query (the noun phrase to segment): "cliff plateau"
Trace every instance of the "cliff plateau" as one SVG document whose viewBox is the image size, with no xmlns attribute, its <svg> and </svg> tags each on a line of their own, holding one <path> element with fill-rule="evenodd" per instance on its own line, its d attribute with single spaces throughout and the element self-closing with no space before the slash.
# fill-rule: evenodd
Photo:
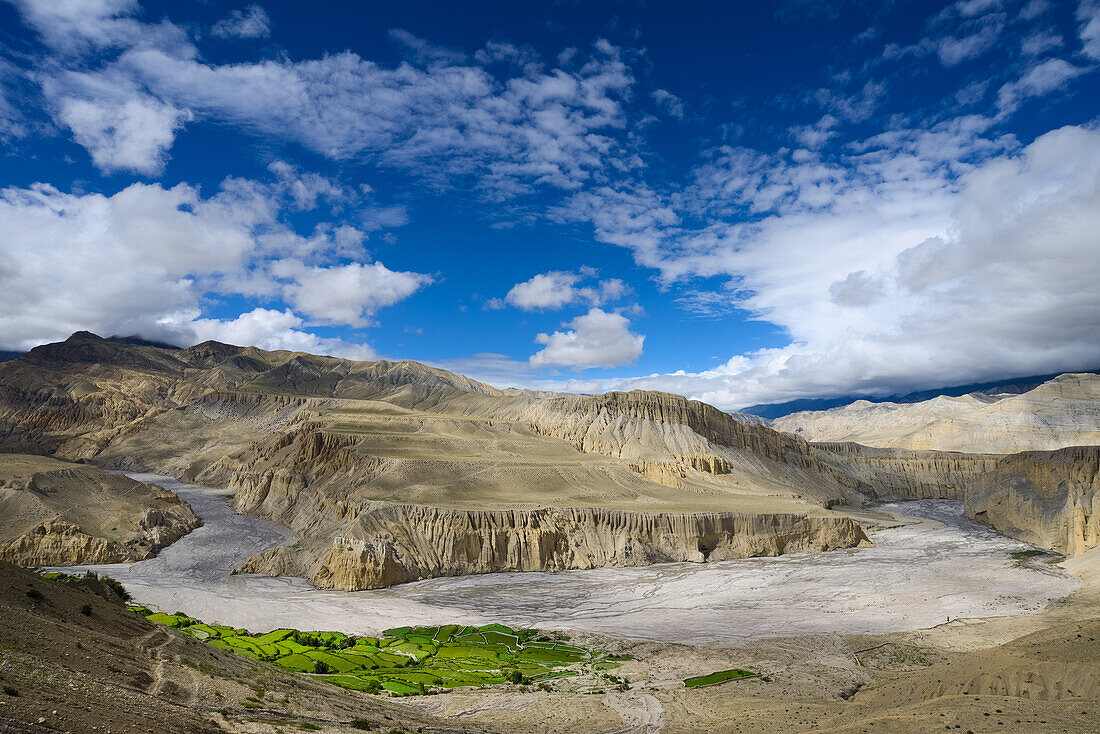
<svg viewBox="0 0 1100 734">
<path fill-rule="evenodd" d="M 144 560 L 200 525 L 189 504 L 164 489 L 96 468 L 35 456 L 0 454 L 0 560 L 29 566 L 116 563 Z"/>
</svg>

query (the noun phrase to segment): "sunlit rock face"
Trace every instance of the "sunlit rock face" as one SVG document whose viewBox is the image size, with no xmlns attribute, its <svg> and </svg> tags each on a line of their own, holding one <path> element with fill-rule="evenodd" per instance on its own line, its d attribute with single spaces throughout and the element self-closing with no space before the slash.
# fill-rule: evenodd
<svg viewBox="0 0 1100 734">
<path fill-rule="evenodd" d="M 91 466 L 73 464 L 43 457 L 0 453 L 0 559 L 23 566 L 64 565 L 129 562 L 148 559 L 198 526 L 199 520 L 189 505 L 169 491 Z"/>
<path fill-rule="evenodd" d="M 870 544 L 859 524 L 847 517 L 810 517 L 789 514 L 677 513 L 641 513 L 595 508 L 581 508 L 503 512 L 436 509 L 422 506 L 380 504 L 361 513 L 349 529 L 335 538 L 326 556 L 302 560 L 298 551 L 279 547 L 255 556 L 242 566 L 241 571 L 279 575 L 295 570 L 319 586 L 349 590 L 380 588 L 426 578 L 510 571 L 552 571 L 645 565 L 668 562 L 701 562 L 830 550 Z"/>
<path fill-rule="evenodd" d="M 1070 556 L 1077 556 L 1100 544 L 1100 447 L 1073 447 L 1050 452 L 1028 452 L 1007 456 L 997 461 L 995 467 L 972 484 L 966 494 L 966 512 L 968 516 L 1013 537 Z"/>
<path fill-rule="evenodd" d="M 805 411 L 778 418 L 771 424 L 777 429 L 813 441 L 850 441 L 874 447 L 1004 454 L 1024 451 L 1051 450 L 1072 446 L 1100 444 L 1100 374 L 1068 372 L 1021 394 L 976 393 L 957 397 L 943 396 L 917 403 L 873 403 L 863 400 L 845 406 L 823 411 Z"/>
</svg>

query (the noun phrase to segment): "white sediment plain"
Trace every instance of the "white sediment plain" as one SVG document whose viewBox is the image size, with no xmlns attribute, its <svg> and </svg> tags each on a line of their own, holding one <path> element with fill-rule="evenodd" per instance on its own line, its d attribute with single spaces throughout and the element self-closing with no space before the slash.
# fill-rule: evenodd
<svg viewBox="0 0 1100 734">
<path fill-rule="evenodd" d="M 231 570 L 262 548 L 294 542 L 293 534 L 279 525 L 233 513 L 224 491 L 187 485 L 163 476 L 131 473 L 133 478 L 163 485 L 190 502 L 205 524 L 147 562 L 80 567 L 108 574 L 122 581 L 137 602 L 164 612 L 182 611 L 211 623 L 229 624 L 258 632 L 284 627 L 371 635 L 399 625 L 500 622 L 525 627 L 592 632 L 629 638 L 681 642 L 824 633 L 882 633 L 931 627 L 951 619 L 1033 613 L 1075 589 L 1077 581 L 1054 567 L 1037 569 L 1017 567 L 1008 554 L 1031 547 L 966 521 L 960 502 L 924 501 L 897 503 L 880 508 L 909 523 L 873 533 L 874 548 L 697 564 L 684 563 L 552 573 L 506 573 L 427 580 L 383 590 L 348 592 L 316 589 L 302 579 L 231 575 Z"/>
</svg>

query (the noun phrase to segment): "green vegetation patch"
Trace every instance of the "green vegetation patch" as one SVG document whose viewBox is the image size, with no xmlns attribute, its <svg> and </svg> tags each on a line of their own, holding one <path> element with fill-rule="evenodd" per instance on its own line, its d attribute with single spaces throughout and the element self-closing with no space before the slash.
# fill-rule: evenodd
<svg viewBox="0 0 1100 734">
<path fill-rule="evenodd" d="M 713 685 L 737 679 L 757 676 L 757 673 L 751 671 L 739 669 L 718 671 L 707 675 L 685 679 L 685 685 L 689 688 Z"/>
<path fill-rule="evenodd" d="M 308 674 L 342 687 L 372 693 L 388 692 L 398 696 L 423 694 L 463 687 L 480 687 L 505 683 L 523 684 L 576 675 L 586 666 L 596 671 L 616 666 L 608 657 L 574 645 L 564 644 L 564 635 L 548 635 L 533 629 L 515 630 L 499 623 L 481 626 L 398 627 L 385 631 L 382 637 L 352 637 L 339 632 L 304 632 L 292 629 L 280 629 L 256 635 L 224 625 L 210 625 L 182 613 L 167 614 L 132 605 L 130 610 L 220 648 L 277 665 L 287 670 Z"/>
</svg>

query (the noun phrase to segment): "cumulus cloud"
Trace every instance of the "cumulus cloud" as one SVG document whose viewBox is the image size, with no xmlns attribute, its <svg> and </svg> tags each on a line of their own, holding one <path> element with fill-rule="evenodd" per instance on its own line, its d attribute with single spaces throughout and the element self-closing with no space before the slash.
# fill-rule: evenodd
<svg viewBox="0 0 1100 734">
<path fill-rule="evenodd" d="M 289 310 L 279 311 L 274 309 L 256 308 L 233 319 L 221 319 L 201 318 L 196 311 L 184 312 L 163 316 L 158 322 L 166 334 L 182 343 L 190 344 L 210 340 L 237 345 L 251 345 L 270 350 L 284 350 L 317 354 L 324 354 L 358 360 L 374 360 L 378 354 L 366 344 L 358 344 L 335 338 L 323 338 L 302 329 L 304 320 Z"/>
<path fill-rule="evenodd" d="M 430 280 L 423 275 L 390 271 L 380 264 L 325 265 L 325 260 L 355 254 L 362 258 L 362 234 L 347 226 L 320 225 L 306 238 L 284 225 L 281 212 L 293 208 L 296 177 L 286 175 L 270 183 L 228 178 L 216 194 L 204 198 L 196 187 L 182 184 L 167 189 L 157 184 L 132 184 L 112 195 L 66 193 L 46 184 L 0 190 L 0 229 L 5 233 L 0 274 L 0 348 L 25 349 L 84 328 L 101 333 L 136 333 L 175 342 L 224 337 L 256 344 L 311 345 L 355 353 L 356 345 L 320 340 L 299 328 L 307 322 L 288 310 L 258 309 L 235 320 L 225 321 L 201 317 L 210 296 L 241 295 L 300 303 L 305 314 L 329 322 L 343 318 L 359 325 L 379 308 L 396 302 Z M 327 290 L 348 298 L 343 310 L 318 292 Z"/>
<path fill-rule="evenodd" d="M 271 30 L 271 25 L 269 17 L 261 6 L 254 4 L 243 10 L 234 10 L 225 18 L 215 23 L 211 30 L 211 34 L 222 39 L 235 38 L 252 39 L 269 37 Z"/>
<path fill-rule="evenodd" d="M 630 320 L 619 314 L 606 312 L 598 308 L 593 308 L 587 314 L 579 316 L 565 325 L 569 331 L 556 331 L 550 334 L 540 333 L 536 338 L 537 343 L 544 345 L 543 349 L 531 356 L 530 363 L 533 367 L 557 365 L 579 368 L 598 367 L 609 368 L 632 363 L 642 354 L 645 336 L 629 332 Z"/>
<path fill-rule="evenodd" d="M 524 310 L 557 310 L 569 304 L 586 303 L 595 306 L 621 299 L 629 292 L 629 288 L 621 279 L 608 279 L 589 285 L 578 287 L 578 283 L 593 278 L 596 274 L 594 270 L 584 268 L 580 273 L 553 271 L 536 275 L 527 281 L 515 284 L 509 291 L 503 302 Z M 496 298 L 486 304 L 492 309 L 504 306 Z"/>
<path fill-rule="evenodd" d="M 392 271 L 380 263 L 355 263 L 323 267 L 308 267 L 297 261 L 283 261 L 275 264 L 273 271 L 280 276 L 292 279 L 284 288 L 284 296 L 295 308 L 322 323 L 358 327 L 369 326 L 377 310 L 403 300 L 433 280 L 430 276 L 413 272 Z"/>
<path fill-rule="evenodd" d="M 168 148 L 172 145 L 176 133 L 191 116 L 187 110 L 180 110 L 146 95 L 132 97 L 115 104 L 92 99 L 64 98 L 58 101 L 58 120 L 72 131 L 75 141 L 88 150 L 94 164 L 104 172 L 130 171 L 143 174 L 158 174 L 163 168 Z"/>
<path fill-rule="evenodd" d="M 679 392 L 729 408 L 789 398 L 860 391 L 887 393 L 903 389 L 1070 369 L 1093 369 L 1100 360 L 1100 261 L 1095 257 L 1100 220 L 1100 129 L 1074 125 L 1050 132 L 1018 151 L 1007 140 L 995 145 L 975 133 L 981 125 L 954 123 L 943 128 L 893 135 L 884 149 L 870 143 L 846 169 L 801 180 L 788 175 L 783 196 L 771 197 L 770 213 L 751 223 L 716 223 L 703 230 L 686 230 L 677 219 L 652 220 L 641 202 L 620 205 L 610 198 L 597 221 L 597 237 L 633 250 L 636 260 L 661 271 L 668 282 L 726 274 L 741 307 L 789 332 L 790 345 L 739 356 L 712 370 L 612 380 L 578 380 L 555 383 L 559 389 L 590 390 L 649 388 Z M 727 171 L 735 184 L 723 193 L 755 201 L 755 179 L 746 184 L 740 168 L 719 165 L 705 177 L 717 181 Z M 820 179 L 831 180 L 828 199 L 820 199 Z"/>
</svg>

